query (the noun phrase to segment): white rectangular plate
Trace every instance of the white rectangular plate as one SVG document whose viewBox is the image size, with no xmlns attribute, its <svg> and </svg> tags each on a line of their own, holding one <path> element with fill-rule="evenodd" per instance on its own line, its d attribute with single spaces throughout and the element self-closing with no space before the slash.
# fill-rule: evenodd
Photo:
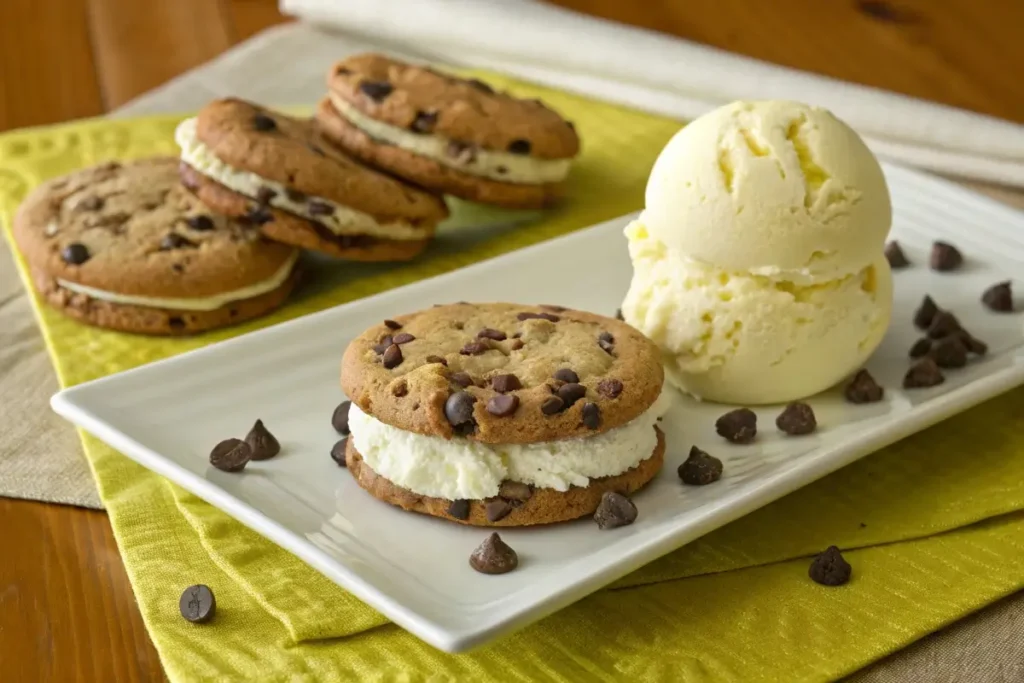
<svg viewBox="0 0 1024 683">
<path fill-rule="evenodd" d="M 896 208 L 894 232 L 915 265 L 896 274 L 894 325 L 868 367 L 886 388 L 886 401 L 875 405 L 848 406 L 836 390 L 811 400 L 822 428 L 809 438 L 780 438 L 772 425 L 778 408 L 758 410 L 763 432 L 753 446 L 728 446 L 714 434 L 713 421 L 725 408 L 679 397 L 664 423 L 668 446 L 664 472 L 635 497 L 641 515 L 635 525 L 601 533 L 590 520 L 536 529 L 502 530 L 503 537 L 521 555 L 520 569 L 500 577 L 475 574 L 466 560 L 486 532 L 400 511 L 369 497 L 327 454 L 338 437 L 329 425 L 332 410 L 342 398 L 338 384 L 339 357 L 350 339 L 379 320 L 439 303 L 465 300 L 560 304 L 612 315 L 631 278 L 621 219 L 445 275 L 60 392 L 53 398 L 53 409 L 133 459 L 186 488 L 293 553 L 418 637 L 446 651 L 460 651 L 483 643 L 547 615 L 661 555 L 902 437 L 1024 381 L 1024 337 L 1021 314 L 993 314 L 979 305 L 980 292 L 994 282 L 1024 273 L 1024 215 L 937 179 L 892 167 L 887 169 Z M 956 313 L 968 329 L 990 344 L 990 354 L 950 373 L 941 387 L 909 392 L 899 389 L 910 346 L 918 336 L 909 320 L 925 292 Z M 226 474 L 208 466 L 210 447 L 226 437 L 243 435 L 257 417 L 264 420 L 283 443 L 283 453 L 273 460 L 251 464 L 242 474 Z M 724 459 L 726 476 L 716 484 L 700 488 L 681 486 L 675 470 L 694 443 Z M 965 253 L 965 268 L 954 274 L 934 274 L 926 265 L 932 239 L 948 239 Z"/>
</svg>

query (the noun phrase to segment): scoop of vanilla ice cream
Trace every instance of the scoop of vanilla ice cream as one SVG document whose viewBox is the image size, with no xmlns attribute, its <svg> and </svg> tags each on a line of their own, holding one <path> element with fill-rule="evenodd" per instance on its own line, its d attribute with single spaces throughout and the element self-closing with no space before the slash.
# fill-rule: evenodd
<svg viewBox="0 0 1024 683">
<path fill-rule="evenodd" d="M 680 253 L 731 272 L 747 272 L 797 282 L 836 277 L 858 272 L 877 257 L 891 225 L 890 196 L 878 162 L 855 132 L 825 109 L 787 101 L 735 102 L 699 118 L 677 133 L 658 157 L 648 180 L 644 221 L 649 234 Z"/>
<path fill-rule="evenodd" d="M 747 404 L 781 403 L 809 396 L 836 384 L 862 364 L 882 340 L 891 318 L 892 284 L 889 266 L 879 248 L 867 266 L 835 279 L 801 284 L 749 273 L 737 273 L 692 260 L 655 237 L 642 219 L 632 222 L 626 229 L 634 271 L 632 283 L 622 307 L 624 318 L 658 344 L 662 351 L 667 380 L 698 398 L 726 403 Z"/>
</svg>

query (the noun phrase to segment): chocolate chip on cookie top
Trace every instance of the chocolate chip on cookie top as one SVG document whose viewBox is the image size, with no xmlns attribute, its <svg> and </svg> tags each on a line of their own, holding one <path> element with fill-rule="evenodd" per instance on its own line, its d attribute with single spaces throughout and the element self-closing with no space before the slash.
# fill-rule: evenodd
<svg viewBox="0 0 1024 683">
<path fill-rule="evenodd" d="M 404 63 L 379 54 L 361 54 L 340 61 L 328 72 L 327 84 L 333 102 L 347 104 L 362 114 L 395 127 L 423 134 L 441 135 L 462 147 L 452 153 L 471 154 L 477 148 L 545 159 L 562 159 L 574 157 L 579 151 L 579 140 L 573 126 L 561 116 L 538 100 L 520 99 L 506 93 L 497 92 L 484 82 L 440 73 L 430 68 Z"/>
<path fill-rule="evenodd" d="M 599 315 L 555 306 L 535 306 L 504 303 L 479 304 L 457 303 L 384 320 L 357 337 L 345 351 L 342 368 L 342 388 L 358 407 L 378 420 L 403 430 L 448 438 L 459 436 L 487 443 L 528 443 L 594 435 L 622 425 L 644 413 L 661 394 L 663 376 L 657 348 L 646 337 L 625 323 Z"/>
</svg>

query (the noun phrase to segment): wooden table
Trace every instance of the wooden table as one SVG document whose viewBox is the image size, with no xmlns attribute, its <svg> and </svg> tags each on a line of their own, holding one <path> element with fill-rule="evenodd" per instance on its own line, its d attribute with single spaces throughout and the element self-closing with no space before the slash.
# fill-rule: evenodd
<svg viewBox="0 0 1024 683">
<path fill-rule="evenodd" d="M 961 0 L 896 2 L 840 0 L 668 0 L 627 3 L 616 0 L 561 0 L 560 4 L 609 18 L 668 32 L 755 57 L 1024 122 L 1024 88 L 1021 84 L 1024 53 L 1019 46 L 1024 6 L 1019 0 Z M 185 70 L 203 62 L 267 26 L 284 21 L 274 0 L 4 0 L 0 1 L 0 130 L 101 114 Z M 145 631 L 104 513 L 24 501 L 0 500 L 0 679 L 14 681 L 148 681 L 165 679 L 156 654 Z"/>
</svg>

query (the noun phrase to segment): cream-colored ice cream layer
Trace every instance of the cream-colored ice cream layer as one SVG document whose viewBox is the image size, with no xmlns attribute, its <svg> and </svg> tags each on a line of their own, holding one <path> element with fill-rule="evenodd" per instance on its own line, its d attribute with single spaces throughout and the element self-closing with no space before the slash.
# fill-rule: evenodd
<svg viewBox="0 0 1024 683">
<path fill-rule="evenodd" d="M 91 298 L 117 304 L 142 306 L 152 308 L 191 311 L 212 311 L 234 302 L 253 298 L 274 290 L 281 286 L 290 275 L 299 256 L 296 251 L 271 278 L 249 286 L 214 296 L 198 298 L 171 298 L 128 295 L 111 292 L 63 280 L 57 278 L 57 284 L 63 288 L 73 292 L 85 295 Z"/>
<path fill-rule="evenodd" d="M 318 222 L 336 235 L 367 235 L 394 240 L 424 240 L 424 233 L 405 221 L 382 223 L 372 216 L 321 197 L 308 196 L 301 201 L 294 201 L 289 196 L 288 188 L 281 184 L 264 178 L 256 174 L 229 166 L 214 155 L 211 149 L 199 141 L 196 135 L 196 118 L 184 120 L 177 128 L 175 136 L 181 151 L 181 159 L 202 174 L 239 193 L 252 198 L 256 197 L 262 188 L 268 188 L 275 193 L 268 205 L 307 219 Z M 309 208 L 310 199 L 328 206 L 333 210 L 329 215 L 322 212 L 312 213 Z"/>
<path fill-rule="evenodd" d="M 381 122 L 360 112 L 338 95 L 331 94 L 330 99 L 336 111 L 348 121 L 371 137 L 468 174 L 504 182 L 523 184 L 540 184 L 560 182 L 568 175 L 573 159 L 540 159 L 526 155 L 520 155 L 478 148 L 474 149 L 473 153 L 453 156 L 449 152 L 452 141 L 440 135 L 420 134 Z"/>
<path fill-rule="evenodd" d="M 644 413 L 625 425 L 594 436 L 530 444 L 492 445 L 461 438 L 447 439 L 413 433 L 386 424 L 366 414 L 353 404 L 349 413 L 349 426 L 355 447 L 371 470 L 395 484 L 420 495 L 449 499 L 483 499 L 496 496 L 504 479 L 565 492 L 571 486 L 586 487 L 591 479 L 621 474 L 651 456 L 657 446 L 656 422 L 671 406 L 671 392 L 663 392 L 658 400 Z"/>
<path fill-rule="evenodd" d="M 699 118 L 678 132 L 657 158 L 648 182 L 643 220 L 652 235 L 680 253 L 731 272 L 747 272 L 793 282 L 807 282 L 856 273 L 875 260 L 882 248 L 891 224 L 890 198 L 884 177 L 876 158 L 852 129 L 824 109 L 787 101 L 736 102 Z"/>
<path fill-rule="evenodd" d="M 890 322 L 892 303 L 892 283 L 889 265 L 880 252 L 868 266 L 853 274 L 814 284 L 801 284 L 744 273 L 735 273 L 695 261 L 673 250 L 650 234 L 640 219 L 626 228 L 634 275 L 622 307 L 625 320 L 651 338 L 661 348 L 668 380 L 684 391 L 702 399 L 735 404 L 767 404 L 797 400 L 828 389 L 859 368 L 879 344 Z"/>
</svg>

